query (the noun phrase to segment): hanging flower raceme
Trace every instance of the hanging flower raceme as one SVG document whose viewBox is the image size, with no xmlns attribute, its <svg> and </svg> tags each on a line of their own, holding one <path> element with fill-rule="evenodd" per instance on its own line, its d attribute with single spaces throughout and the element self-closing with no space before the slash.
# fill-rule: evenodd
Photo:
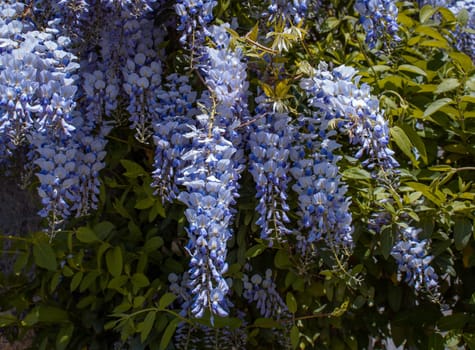
<svg viewBox="0 0 475 350">
<path fill-rule="evenodd" d="M 349 136 L 350 143 L 358 147 L 355 157 L 359 159 L 363 157 L 363 165 L 371 169 L 379 168 L 387 172 L 400 166 L 393 156 L 394 152 L 389 148 L 389 128 L 388 124 L 379 108 L 379 100 L 370 94 L 370 87 L 366 84 L 362 84 L 359 88 L 357 84 L 358 78 L 355 78 L 356 70 L 350 67 L 341 66 L 329 71 L 327 65 L 322 63 L 311 78 L 302 80 L 301 87 L 307 92 L 311 106 L 330 115 L 333 126 Z"/>
<path fill-rule="evenodd" d="M 429 248 L 429 244 L 428 240 L 419 238 L 421 230 L 410 226 L 402 229 L 398 241 L 391 251 L 391 254 L 398 264 L 398 280 L 403 280 L 417 292 L 423 292 L 428 293 L 437 299 L 439 292 L 438 277 L 430 263 L 433 259 L 433 256 L 428 255 Z"/>
<path fill-rule="evenodd" d="M 352 216 L 349 210 L 350 198 L 346 197 L 347 187 L 342 180 L 339 174 L 339 168 L 337 164 L 342 157 L 333 153 L 341 146 L 333 140 L 336 133 L 334 130 L 329 130 L 328 124 L 332 117 L 324 111 L 317 111 L 312 117 L 303 116 L 299 118 L 300 127 L 295 144 L 291 152 L 290 157 L 293 163 L 291 172 L 296 181 L 292 188 L 297 193 L 299 206 L 298 215 L 300 216 L 299 229 L 296 233 L 297 243 L 297 250 L 304 256 L 313 256 L 316 252 L 314 244 L 322 240 L 328 246 L 334 248 L 349 248 L 353 247 L 352 232 Z"/>
<path fill-rule="evenodd" d="M 173 73 L 167 77 L 167 81 L 163 85 L 157 94 L 158 104 L 156 111 L 158 115 L 157 120 L 153 123 L 154 135 L 154 141 L 156 148 L 155 153 L 154 170 L 152 175 L 153 179 L 153 185 L 157 190 L 157 194 L 165 201 L 171 201 L 177 197 L 178 189 L 176 185 L 177 177 L 182 171 L 184 164 L 181 157 L 192 148 L 190 140 L 184 136 L 189 130 L 190 125 L 195 126 L 192 117 L 196 115 L 198 111 L 195 106 L 196 98 L 197 93 L 190 87 L 188 77 Z"/>
<path fill-rule="evenodd" d="M 158 56 L 158 45 L 162 39 L 161 31 L 154 28 L 154 21 L 147 19 L 137 20 L 133 19 L 129 19 L 127 25 L 128 34 L 126 43 L 128 56 L 122 71 L 124 78 L 124 83 L 123 87 L 128 97 L 128 102 L 127 110 L 130 115 L 131 128 L 135 129 L 136 133 L 136 138 L 143 143 L 147 143 L 149 138 L 153 134 L 152 127 L 152 123 L 158 119 L 157 110 L 160 106 L 158 103 L 156 94 L 161 84 L 161 74 L 162 72 L 160 60 Z"/>
<path fill-rule="evenodd" d="M 175 7 L 176 12 L 179 18 L 178 30 L 183 32 L 179 41 L 193 51 L 196 48 L 202 43 L 207 35 L 209 35 L 208 26 L 213 19 L 213 9 L 217 4 L 219 2 L 212 0 L 177 0 Z"/>
<path fill-rule="evenodd" d="M 75 80 L 71 77 L 78 69 L 75 56 L 67 51 L 71 40 L 61 35 L 61 26 L 59 18 L 48 21 L 48 27 L 43 31 L 37 30 L 33 21 L 20 16 L 26 7 L 21 2 L 3 6 L 1 14 L 2 18 L 0 26 L 2 49 L 0 53 L 0 88 L 3 92 L 0 107 L 2 118 L 0 129 L 3 139 L 7 138 L 7 148 L 16 147 L 20 141 L 26 141 L 31 150 L 29 154 L 30 160 L 38 166 L 39 192 L 43 206 L 40 215 L 49 217 L 53 226 L 62 219 L 71 215 L 71 204 L 79 200 L 76 188 L 78 181 L 75 152 L 78 146 L 74 136 L 76 130 L 73 119 L 73 113 L 77 88 Z"/>
<path fill-rule="evenodd" d="M 307 14 L 309 4 L 307 0 L 294 0 L 290 1 L 280 0 L 272 0 L 269 5 L 266 12 L 265 11 L 264 16 L 268 16 L 270 21 L 280 20 L 284 22 L 293 25 L 297 25 L 302 23 Z"/>
<path fill-rule="evenodd" d="M 187 249 L 191 257 L 189 275 L 189 286 L 193 299 L 190 309 L 191 314 L 201 318 L 207 309 L 213 314 L 225 316 L 229 313 L 229 303 L 226 297 L 229 287 L 223 275 L 227 270 L 226 255 L 227 251 L 226 243 L 231 236 L 230 226 L 233 216 L 232 206 L 237 196 L 239 174 L 241 170 L 240 159 L 234 141 L 239 142 L 240 138 L 235 130 L 239 123 L 238 118 L 244 104 L 243 98 L 247 89 L 245 66 L 241 61 L 242 53 L 238 50 L 233 51 L 229 46 L 229 37 L 224 28 L 215 27 L 211 30 L 215 34 L 212 38 L 217 48 L 204 47 L 200 67 L 210 93 L 207 110 L 197 117 L 198 122 L 196 127 L 190 125 L 190 131 L 184 136 L 190 139 L 193 147 L 181 157 L 186 164 L 177 180 L 187 189 L 177 196 L 188 207 L 185 212 L 189 225 L 187 230 L 189 238 Z"/>
<path fill-rule="evenodd" d="M 276 285 L 272 278 L 272 270 L 267 268 L 264 277 L 259 274 L 253 274 L 250 278 L 248 274 L 244 274 L 242 279 L 243 285 L 243 297 L 248 301 L 256 304 L 257 310 L 258 308 L 261 317 L 277 319 L 284 319 L 290 317 L 290 313 L 285 303 L 279 294 L 276 289 Z"/>
<path fill-rule="evenodd" d="M 366 43 L 370 48 L 374 48 L 376 45 L 378 40 L 383 40 L 384 45 L 388 45 L 388 40 L 392 40 L 394 42 L 401 41 L 397 34 L 399 27 L 397 23 L 398 8 L 393 0 L 357 0 L 354 6 L 356 11 L 360 14 L 360 21 L 366 33 Z"/>
<path fill-rule="evenodd" d="M 209 115 L 204 114 L 200 116 L 204 130 L 199 128 L 185 135 L 193 140 L 193 148 L 183 155 L 182 159 L 191 164 L 183 169 L 183 175 L 178 180 L 187 190 L 178 194 L 178 199 L 188 207 L 185 212 L 189 225 L 187 231 L 190 240 L 187 249 L 191 257 L 189 274 L 190 278 L 190 290 L 194 297 L 190 312 L 197 317 L 202 317 L 206 309 L 221 316 L 226 316 L 228 312 L 228 303 L 226 298 L 229 288 L 223 276 L 227 270 L 226 255 L 226 243 L 232 235 L 229 227 L 232 217 L 230 206 L 235 202 L 237 174 L 233 164 L 232 158 L 236 150 L 231 143 L 223 136 L 224 130 L 214 126 L 210 136 L 207 129 L 212 122 Z"/>
<path fill-rule="evenodd" d="M 289 170 L 290 166 L 289 154 L 294 135 L 294 128 L 290 125 L 291 117 L 286 113 L 279 113 L 273 112 L 270 104 L 265 101 L 265 94 L 256 99 L 260 102 L 255 111 L 257 115 L 251 125 L 248 140 L 248 145 L 250 150 L 249 159 L 249 170 L 253 177 L 256 184 L 257 196 L 259 202 L 256 209 L 260 216 L 257 223 L 261 228 L 261 238 L 268 240 L 270 244 L 274 240 L 286 240 L 285 235 L 291 232 L 286 226 L 289 221 L 286 212 L 290 210 L 287 201 L 287 189 L 290 178 Z"/>
</svg>

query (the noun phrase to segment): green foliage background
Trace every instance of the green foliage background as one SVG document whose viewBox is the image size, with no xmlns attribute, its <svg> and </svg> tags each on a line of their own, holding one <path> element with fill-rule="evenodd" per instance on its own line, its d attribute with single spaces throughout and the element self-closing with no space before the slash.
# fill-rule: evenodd
<svg viewBox="0 0 475 350">
<path fill-rule="evenodd" d="M 251 175 L 244 173 L 233 238 L 229 244 L 229 277 L 233 279 L 232 294 L 236 309 L 245 310 L 250 323 L 244 324 L 236 317 L 216 320 L 214 331 L 217 336 L 225 329 L 243 328 L 248 337 L 248 349 L 277 349 L 275 330 L 288 336 L 293 349 L 362 349 L 368 346 L 369 338 L 381 349 L 386 338 L 392 338 L 395 344 L 417 349 L 475 348 L 475 242 L 474 238 L 475 186 L 475 67 L 469 56 L 454 49 L 453 30 L 458 20 L 450 11 L 427 6 L 420 10 L 411 3 L 398 2 L 401 42 L 385 52 L 365 49 L 364 36 L 350 4 L 333 0 L 334 12 L 323 20 L 307 21 L 306 35 L 274 33 L 272 44 L 293 46 L 286 55 L 275 55 L 270 65 L 262 59 L 262 54 L 253 43 L 267 33 L 257 33 L 256 20 L 247 16 L 248 10 L 240 2 L 220 1 L 216 11 L 218 22 L 237 15 L 241 26 L 235 34 L 236 43 L 247 51 L 250 67 L 269 70 L 269 82 L 250 81 L 252 90 L 259 84 L 268 88 L 273 98 L 291 110 L 305 110 L 304 99 L 298 87 L 298 79 L 308 73 L 308 65 L 317 66 L 320 61 L 357 67 L 362 81 L 370 84 L 391 124 L 392 146 L 401 165 L 400 184 L 397 192 L 382 186 L 349 156 L 342 161 L 342 172 L 352 198 L 355 251 L 341 263 L 331 253 L 323 250 L 319 260 L 305 265 L 285 245 L 268 247 L 259 240 L 254 184 Z M 130 349 L 173 349 L 172 335 L 180 321 L 211 326 L 208 320 L 183 320 L 168 289 L 170 273 L 182 274 L 187 268 L 184 206 L 179 203 L 165 206 L 150 187 L 154 148 L 136 141 L 127 126 L 115 128 L 109 138 L 107 166 L 103 171 L 99 210 L 91 216 L 74 221 L 52 239 L 44 232 L 33 232 L 26 237 L 11 238 L 16 251 L 13 276 L 0 273 L 0 309 L 13 311 L 0 313 L 0 326 L 11 339 L 20 337 L 33 327 L 37 338 L 33 349 L 111 349 L 116 341 L 128 342 Z M 397 266 L 390 254 L 395 238 L 395 228 L 410 217 L 432 242 L 433 265 L 440 277 L 442 298 L 437 301 L 426 295 L 415 295 L 413 289 L 396 279 Z M 258 312 L 241 298 L 243 266 L 250 262 L 258 272 L 272 267 L 278 289 L 293 316 L 291 325 L 259 317 Z M 379 235 L 368 229 L 368 218 L 386 197 L 394 200 L 383 209 L 391 213 L 392 223 Z M 167 45 L 170 72 L 187 63 L 179 60 L 183 53 L 171 40 Z M 273 79 L 273 67 L 285 67 L 289 79 L 278 82 Z"/>
</svg>

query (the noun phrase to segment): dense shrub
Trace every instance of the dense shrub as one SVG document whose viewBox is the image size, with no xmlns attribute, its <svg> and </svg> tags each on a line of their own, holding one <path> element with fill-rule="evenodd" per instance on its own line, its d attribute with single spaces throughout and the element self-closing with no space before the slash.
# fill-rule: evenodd
<svg viewBox="0 0 475 350">
<path fill-rule="evenodd" d="M 9 268 L 0 273 L 0 325 L 6 337 L 17 339 L 33 329 L 33 349 L 343 349 L 384 348 L 388 341 L 414 349 L 475 348 L 474 216 L 475 212 L 475 131 L 474 3 L 363 1 L 286 1 L 35 0 L 0 3 L 0 164 L 3 176 L 22 183 L 38 194 L 42 230 L 27 232 L 4 230 L 2 237 Z"/>
</svg>

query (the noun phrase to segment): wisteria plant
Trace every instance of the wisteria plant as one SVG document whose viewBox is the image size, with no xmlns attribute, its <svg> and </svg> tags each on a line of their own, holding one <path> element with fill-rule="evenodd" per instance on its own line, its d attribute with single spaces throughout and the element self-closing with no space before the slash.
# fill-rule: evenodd
<svg viewBox="0 0 475 350">
<path fill-rule="evenodd" d="M 475 348 L 475 186 L 475 3 L 471 1 L 345 1 L 67 0 L 8 0 L 0 2 L 0 179 L 14 180 L 30 195 L 42 221 L 34 232 L 0 231 L 4 250 L 0 264 L 0 334 L 12 341 L 33 336 L 32 349 L 362 349 L 388 348 L 427 349 Z"/>
</svg>

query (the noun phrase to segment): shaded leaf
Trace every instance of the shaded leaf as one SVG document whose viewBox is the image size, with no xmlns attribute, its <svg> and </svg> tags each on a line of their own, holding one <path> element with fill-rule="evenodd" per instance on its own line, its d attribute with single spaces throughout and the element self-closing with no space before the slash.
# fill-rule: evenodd
<svg viewBox="0 0 475 350">
<path fill-rule="evenodd" d="M 292 349 L 296 349 L 298 347 L 300 338 L 300 333 L 298 327 L 295 325 L 293 325 L 290 331 L 290 337 L 291 345 Z"/>
<path fill-rule="evenodd" d="M 472 234 L 473 228 L 472 222 L 468 219 L 463 217 L 459 217 L 455 219 L 454 232 L 454 240 L 456 249 L 461 250 L 467 245 L 469 241 Z"/>
<path fill-rule="evenodd" d="M 65 326 L 61 327 L 61 328 L 56 338 L 56 350 L 66 350 L 71 340 L 74 329 L 74 324 L 70 323 Z"/>
<path fill-rule="evenodd" d="M 117 246 L 112 249 L 107 251 L 106 256 L 106 263 L 108 271 L 110 272 L 112 276 L 117 277 L 121 275 L 123 266 L 123 261 L 121 247 Z"/>
<path fill-rule="evenodd" d="M 160 309 L 164 309 L 168 307 L 177 297 L 175 294 L 171 293 L 166 293 L 160 298 L 158 308 Z"/>
<path fill-rule="evenodd" d="M 148 286 L 150 283 L 149 279 L 142 273 L 136 273 L 132 275 L 131 280 L 132 283 L 134 287 L 138 288 L 142 288 Z"/>
<path fill-rule="evenodd" d="M 85 227 L 79 227 L 76 233 L 76 236 L 79 241 L 85 243 L 91 243 L 99 240 L 95 233 L 91 228 L 83 226 Z"/>
<path fill-rule="evenodd" d="M 176 329 L 179 322 L 179 319 L 174 319 L 169 323 L 164 332 L 161 338 L 160 344 L 159 347 L 160 350 L 165 350 L 169 344 L 171 339 L 174 334 Z"/>
<path fill-rule="evenodd" d="M 141 342 L 144 343 L 153 327 L 155 320 L 156 316 L 156 312 L 154 311 L 149 311 L 146 316 L 144 320 L 137 328 L 137 330 L 141 333 L 140 336 Z"/>
<path fill-rule="evenodd" d="M 290 313 L 295 314 L 297 310 L 297 302 L 294 296 L 291 292 L 287 292 L 286 297 L 286 304 L 288 309 Z"/>
<path fill-rule="evenodd" d="M 136 178 L 140 176 L 146 175 L 147 173 L 143 168 L 141 165 L 132 161 L 124 159 L 120 160 L 121 165 L 127 170 L 124 174 L 124 176 L 131 178 Z"/>
<path fill-rule="evenodd" d="M 50 245 L 50 244 L 44 241 L 34 243 L 33 249 L 33 254 L 35 263 L 40 267 L 44 268 L 51 271 L 55 271 L 57 266 L 56 256 L 54 251 Z"/>
</svg>

